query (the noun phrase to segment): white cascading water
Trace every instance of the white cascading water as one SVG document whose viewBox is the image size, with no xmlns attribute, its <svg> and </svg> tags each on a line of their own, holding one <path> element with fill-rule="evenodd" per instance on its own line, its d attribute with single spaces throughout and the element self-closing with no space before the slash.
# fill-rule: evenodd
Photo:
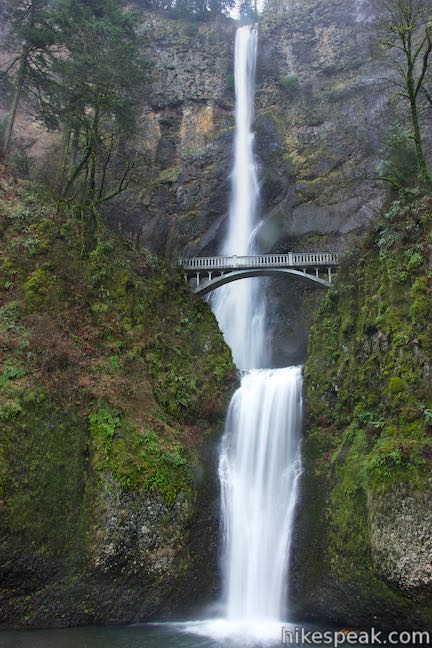
<svg viewBox="0 0 432 648">
<path fill-rule="evenodd" d="M 236 95 L 234 164 L 232 174 L 232 193 L 227 234 L 221 250 L 221 255 L 248 255 L 256 253 L 255 240 L 255 233 L 257 226 L 257 209 L 259 194 L 256 165 L 254 158 L 254 135 L 251 128 L 254 109 L 255 68 L 257 45 L 257 29 L 246 26 L 237 30 L 235 48 L 235 87 Z M 228 344 L 232 350 L 234 362 L 239 369 L 265 367 L 265 301 L 259 293 L 259 283 L 254 279 L 246 279 L 225 286 L 215 292 L 212 299 L 212 306 Z"/>
<path fill-rule="evenodd" d="M 248 279 L 233 283 L 218 290 L 212 304 L 238 368 L 246 371 L 229 407 L 219 466 L 222 495 L 222 513 L 225 537 L 224 573 L 227 622 L 246 623 L 250 629 L 261 623 L 276 623 L 283 618 L 286 599 L 287 567 L 298 476 L 300 471 L 299 436 L 301 412 L 301 369 L 296 367 L 260 370 L 270 360 L 265 328 L 265 298 L 260 280 Z M 227 236 L 221 253 L 242 255 L 256 253 L 254 240 L 258 222 L 257 208 L 259 195 L 252 128 L 257 40 L 256 27 L 245 26 L 237 30 L 235 50 L 236 127 L 234 163 L 232 178 L 232 198 Z"/>
<path fill-rule="evenodd" d="M 280 628 L 286 612 L 288 559 L 298 480 L 301 470 L 299 435 L 301 420 L 301 368 L 263 369 L 270 361 L 271 351 L 265 328 L 265 296 L 260 279 L 245 279 L 224 286 L 215 291 L 212 306 L 226 339 L 232 350 L 235 363 L 243 372 L 240 388 L 236 391 L 229 406 L 219 462 L 222 514 L 225 541 L 223 560 L 225 618 L 188 627 L 189 631 L 219 639 L 231 638 L 240 642 L 242 646 L 268 640 L 280 643 Z M 254 238 L 258 227 L 257 210 L 259 194 L 253 144 L 254 138 L 252 130 L 257 32 L 256 27 L 246 26 L 237 30 L 235 49 L 236 123 L 234 167 L 232 175 L 232 197 L 227 235 L 221 253 L 225 255 L 244 255 L 256 253 Z"/>
<path fill-rule="evenodd" d="M 283 369 L 267 370 L 252 370 L 244 375 L 240 387 L 234 395 L 229 408 L 219 467 L 222 490 L 222 511 L 225 528 L 226 553 L 225 557 L 226 615 L 229 621 L 245 621 L 252 627 L 260 623 L 277 622 L 283 618 L 287 592 L 287 561 L 300 464 L 298 435 L 301 413 L 301 370 L 298 366 Z"/>
</svg>

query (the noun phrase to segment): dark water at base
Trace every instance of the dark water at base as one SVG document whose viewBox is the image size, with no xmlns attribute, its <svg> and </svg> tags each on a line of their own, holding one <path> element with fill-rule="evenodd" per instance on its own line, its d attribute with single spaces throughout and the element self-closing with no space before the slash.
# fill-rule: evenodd
<svg viewBox="0 0 432 648">
<path fill-rule="evenodd" d="M 145 625 L 143 626 L 100 627 L 89 627 L 65 629 L 22 631 L 14 631 L 0 632 L 0 648 L 156 648 L 173 646 L 177 648 L 212 648 L 219 645 L 203 638 L 193 636 L 176 631 L 170 625 L 164 626 L 155 626 Z"/>
<path fill-rule="evenodd" d="M 236 640 L 220 638 L 214 639 L 197 635 L 186 631 L 187 624 L 168 624 L 147 624 L 131 626 L 101 626 L 63 629 L 15 631 L 0 631 L 0 648 L 163 648 L 171 647 L 180 648 L 263 648 L 273 648 L 277 646 L 290 645 L 295 647 L 311 644 L 282 643 L 282 629 L 278 640 L 258 642 L 248 639 L 243 640 L 237 636 Z M 330 629 L 320 626 L 306 626 L 305 630 L 323 632 Z M 372 648 L 370 644 L 353 644 L 343 643 L 338 646 L 363 646 L 363 648 Z M 333 643 L 326 642 L 312 644 L 319 647 L 335 645 Z M 391 645 L 396 648 L 396 644 Z"/>
</svg>

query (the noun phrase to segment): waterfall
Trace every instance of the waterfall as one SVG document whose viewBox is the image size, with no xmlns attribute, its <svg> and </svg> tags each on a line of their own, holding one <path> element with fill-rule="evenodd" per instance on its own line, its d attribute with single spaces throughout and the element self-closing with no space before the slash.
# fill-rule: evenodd
<svg viewBox="0 0 432 648">
<path fill-rule="evenodd" d="M 257 172 L 254 156 L 254 135 L 252 131 L 254 104 L 255 67 L 258 35 L 255 27 L 245 26 L 237 30 L 235 48 L 235 93 L 236 91 L 234 165 L 231 177 L 232 187 L 232 198 L 230 208 L 227 234 L 221 250 L 221 255 L 247 255 L 256 253 L 255 236 L 257 225 L 257 207 L 259 195 Z M 231 348 L 236 366 L 240 369 L 265 367 L 265 301 L 259 293 L 259 283 L 254 279 L 246 279 L 225 286 L 215 292 L 212 301 L 212 306 L 228 344 Z"/>
<path fill-rule="evenodd" d="M 226 340 L 231 347 L 235 363 L 242 372 L 241 386 L 234 395 L 229 407 L 220 455 L 219 470 L 221 489 L 221 509 L 224 532 L 223 576 L 225 617 L 204 626 L 193 627 L 192 631 L 222 639 L 227 637 L 240 640 L 241 645 L 263 639 L 280 640 L 280 626 L 286 612 L 289 551 L 298 480 L 301 470 L 299 435 L 302 409 L 301 398 L 302 385 L 301 368 L 266 369 L 271 356 L 270 341 L 265 331 L 266 319 L 265 296 L 262 282 L 255 278 L 240 280 L 217 289 L 211 303 Z M 227 232 L 221 253 L 227 255 L 244 255 L 256 253 L 255 234 L 259 226 L 258 213 L 259 192 L 254 154 L 253 115 L 255 68 L 258 35 L 256 27 L 246 26 L 237 30 L 235 49 L 236 124 L 231 204 Z"/>
<path fill-rule="evenodd" d="M 276 622 L 282 618 L 286 601 L 287 561 L 300 464 L 298 434 L 301 412 L 301 369 L 296 366 L 284 369 L 253 371 L 246 373 L 230 404 L 220 461 L 219 473 L 222 486 L 222 513 L 225 526 L 227 618 L 232 621 L 244 620 L 254 624 L 259 620 Z"/>
<path fill-rule="evenodd" d="M 231 622 L 276 622 L 282 619 L 286 601 L 287 566 L 297 483 L 300 470 L 299 435 L 301 412 L 301 368 L 295 367 L 275 370 L 259 368 L 265 366 L 269 346 L 265 330 L 265 298 L 260 280 L 248 279 L 233 283 L 216 291 L 213 306 L 237 366 L 245 371 L 241 383 L 230 404 L 220 458 L 219 472 L 222 495 L 222 517 L 224 525 L 225 547 L 223 560 L 227 620 Z M 259 195 L 252 129 L 257 41 L 256 27 L 244 26 L 237 30 L 235 51 L 236 127 L 231 207 L 227 235 L 221 253 L 242 255 L 256 253 L 254 238 L 258 223 L 257 207 Z"/>
</svg>

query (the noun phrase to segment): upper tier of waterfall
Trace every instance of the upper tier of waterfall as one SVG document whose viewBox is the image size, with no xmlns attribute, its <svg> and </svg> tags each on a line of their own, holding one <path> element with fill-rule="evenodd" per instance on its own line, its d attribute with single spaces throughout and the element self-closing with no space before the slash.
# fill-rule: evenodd
<svg viewBox="0 0 432 648">
<path fill-rule="evenodd" d="M 227 231 L 221 252 L 224 255 L 247 255 L 256 253 L 255 232 L 258 225 L 258 207 L 259 192 L 256 163 L 254 155 L 254 135 L 252 129 L 254 109 L 255 74 L 258 33 L 256 27 L 245 26 L 237 29 L 235 48 L 235 79 L 236 101 L 235 120 L 236 126 L 234 146 L 234 163 L 231 178 L 231 200 Z M 217 290 L 212 298 L 212 306 L 228 344 L 232 350 L 234 361 L 239 369 L 261 368 L 266 366 L 267 350 L 265 324 L 265 296 L 260 292 L 259 281 L 252 279 L 245 279 L 238 283 L 225 286 Z"/>
</svg>

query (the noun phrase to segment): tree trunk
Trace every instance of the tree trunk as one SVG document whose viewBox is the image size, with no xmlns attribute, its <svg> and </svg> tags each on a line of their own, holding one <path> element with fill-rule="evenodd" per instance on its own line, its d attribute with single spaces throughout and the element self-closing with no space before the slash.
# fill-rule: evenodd
<svg viewBox="0 0 432 648">
<path fill-rule="evenodd" d="M 413 136 L 415 145 L 416 153 L 418 177 L 420 183 L 425 184 L 429 183 L 431 179 L 430 176 L 426 159 L 424 154 L 419 123 L 418 112 L 416 101 L 411 99 L 410 101 L 411 115 L 413 131 Z"/>
<path fill-rule="evenodd" d="M 80 127 L 76 126 L 73 130 L 72 142 L 71 151 L 71 161 L 72 165 L 76 165 L 78 160 L 79 152 Z"/>
<path fill-rule="evenodd" d="M 64 185 L 65 179 L 68 171 L 69 165 L 70 148 L 71 136 L 71 128 L 68 124 L 64 133 L 63 138 L 63 144 L 62 142 L 63 151 L 61 164 L 59 184 L 60 190 Z"/>
<path fill-rule="evenodd" d="M 62 197 L 67 197 L 67 196 L 75 181 L 82 171 L 86 165 L 90 157 L 91 153 L 91 148 L 89 147 L 83 151 L 83 155 L 79 163 L 74 168 L 66 182 L 66 184 L 62 191 Z"/>
<path fill-rule="evenodd" d="M 95 203 L 96 195 L 96 179 L 97 161 L 99 138 L 99 109 L 100 108 L 96 107 L 91 136 L 92 152 L 90 166 L 89 189 L 89 199 L 91 203 Z"/>
<path fill-rule="evenodd" d="M 415 60 L 412 55 L 412 45 L 411 34 L 408 34 L 406 50 L 407 65 L 406 86 L 408 93 L 410 104 L 410 109 L 412 126 L 412 130 L 416 153 L 417 168 L 417 172 L 419 183 L 424 185 L 430 182 L 430 176 L 428 170 L 427 162 L 423 150 L 417 103 L 417 99 L 418 91 L 416 91 L 415 69 Z"/>
<path fill-rule="evenodd" d="M 26 74 L 27 62 L 27 48 L 23 47 L 20 55 L 18 67 L 14 83 L 14 88 L 11 108 L 9 112 L 5 131 L 3 141 L 3 148 L 5 157 L 7 157 L 10 149 L 12 134 L 17 111 L 21 96 Z"/>
</svg>

